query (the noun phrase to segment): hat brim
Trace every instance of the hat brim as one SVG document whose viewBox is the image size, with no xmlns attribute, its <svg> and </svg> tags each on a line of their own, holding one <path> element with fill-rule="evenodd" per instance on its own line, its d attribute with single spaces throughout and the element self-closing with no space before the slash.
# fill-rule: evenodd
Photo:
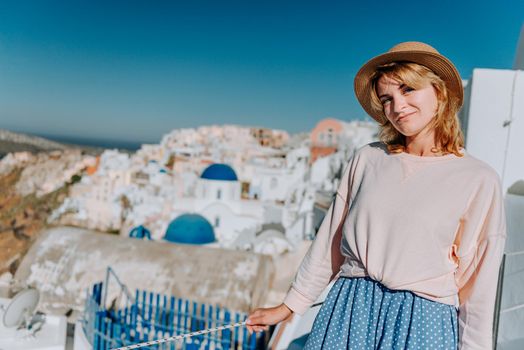
<svg viewBox="0 0 524 350">
<path fill-rule="evenodd" d="M 366 112 L 377 121 L 381 120 L 384 112 L 374 109 L 371 103 L 371 77 L 379 66 L 389 63 L 399 61 L 416 63 L 427 67 L 440 77 L 445 83 L 447 88 L 458 100 L 460 106 L 462 106 L 463 100 L 463 87 L 460 75 L 454 65 L 445 57 L 439 54 L 426 51 L 400 51 L 396 52 L 390 52 L 374 57 L 363 65 L 357 73 L 354 80 L 354 87 L 355 95 Z"/>
</svg>

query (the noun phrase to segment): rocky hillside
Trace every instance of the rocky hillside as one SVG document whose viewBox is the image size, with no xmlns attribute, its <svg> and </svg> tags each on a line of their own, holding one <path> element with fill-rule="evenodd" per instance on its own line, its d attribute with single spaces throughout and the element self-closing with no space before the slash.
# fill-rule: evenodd
<svg viewBox="0 0 524 350">
<path fill-rule="evenodd" d="M 8 270 L 13 274 L 27 251 L 39 233 L 45 226 L 47 218 L 54 208 L 58 207 L 65 198 L 67 193 L 67 185 L 44 196 L 38 197 L 34 194 L 23 196 L 16 192 L 16 185 L 24 169 L 18 168 L 5 175 L 0 175 L 0 190 L 2 194 L 0 197 L 0 275 Z"/>
<path fill-rule="evenodd" d="M 92 158 L 89 153 L 97 154 L 99 152 L 78 147 L 61 144 L 41 138 L 0 130 L 0 275 L 7 271 L 14 273 L 25 254 L 42 229 L 46 227 L 48 217 L 66 198 L 71 183 L 80 177 Z"/>
<path fill-rule="evenodd" d="M 57 150 L 78 149 L 87 154 L 96 156 L 102 153 L 106 149 L 102 147 L 89 146 L 64 143 L 60 143 L 40 137 L 8 131 L 4 129 L 0 129 L 0 159 L 10 153 L 19 152 L 29 152 L 31 153 L 46 152 Z M 120 149 L 121 152 L 131 153 L 133 152 L 125 149 Z"/>
<path fill-rule="evenodd" d="M 0 157 L 1 157 L 8 153 L 25 151 L 32 152 L 55 150 L 60 150 L 68 148 L 69 146 L 39 137 L 16 133 L 6 130 L 0 129 Z"/>
</svg>

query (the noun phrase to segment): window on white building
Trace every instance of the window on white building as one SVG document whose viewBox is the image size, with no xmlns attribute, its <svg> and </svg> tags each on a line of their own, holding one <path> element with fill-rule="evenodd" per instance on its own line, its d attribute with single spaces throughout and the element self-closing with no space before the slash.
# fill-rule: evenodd
<svg viewBox="0 0 524 350">
<path fill-rule="evenodd" d="M 221 199 L 221 189 L 218 189 L 217 192 L 217 199 Z"/>
<path fill-rule="evenodd" d="M 214 226 L 216 227 L 219 227 L 220 223 L 220 218 L 218 216 L 216 217 L 215 218 Z"/>
<path fill-rule="evenodd" d="M 333 133 L 333 129 L 329 128 L 327 132 L 327 144 L 328 146 L 332 146 L 334 142 L 333 137 L 334 136 Z"/>
</svg>

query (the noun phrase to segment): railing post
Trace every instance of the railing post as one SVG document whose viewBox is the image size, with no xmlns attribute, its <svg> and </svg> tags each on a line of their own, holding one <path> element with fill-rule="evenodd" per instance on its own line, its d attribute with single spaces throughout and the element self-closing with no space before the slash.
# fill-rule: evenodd
<svg viewBox="0 0 524 350">
<path fill-rule="evenodd" d="M 222 339 L 222 346 L 224 350 L 227 350 L 232 349 L 232 342 L 231 331 L 228 329 L 224 330 L 223 330 L 221 335 Z M 231 320 L 230 313 L 228 310 L 224 310 L 224 315 L 223 324 L 229 324 Z"/>
</svg>

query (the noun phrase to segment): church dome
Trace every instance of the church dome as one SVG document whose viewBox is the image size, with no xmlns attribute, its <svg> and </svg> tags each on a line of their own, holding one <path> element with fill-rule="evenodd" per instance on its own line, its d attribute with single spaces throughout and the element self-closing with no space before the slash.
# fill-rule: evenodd
<svg viewBox="0 0 524 350">
<path fill-rule="evenodd" d="M 146 239 L 151 240 L 151 234 L 149 230 L 145 227 L 143 225 L 139 225 L 131 230 L 129 234 L 129 237 L 133 238 L 142 239 Z"/>
<path fill-rule="evenodd" d="M 170 242 L 188 244 L 205 244 L 215 242 L 215 237 L 213 228 L 209 222 L 202 216 L 197 214 L 183 214 L 174 219 L 168 226 L 164 239 Z"/>
<path fill-rule="evenodd" d="M 202 172 L 201 178 L 211 180 L 232 181 L 238 181 L 237 175 L 233 169 L 229 165 L 217 163 L 209 166 Z"/>
</svg>

